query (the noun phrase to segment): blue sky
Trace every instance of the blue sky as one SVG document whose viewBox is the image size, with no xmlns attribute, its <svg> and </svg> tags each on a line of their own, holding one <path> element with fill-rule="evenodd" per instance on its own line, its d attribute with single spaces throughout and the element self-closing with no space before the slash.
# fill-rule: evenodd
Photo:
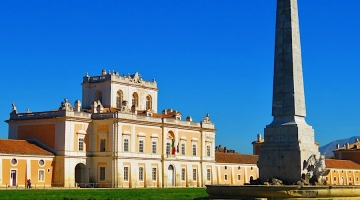
<svg viewBox="0 0 360 200">
<path fill-rule="evenodd" d="M 238 0 L 216 1 L 211 0 L 193 1 L 180 0 L 148 1 L 55 1 L 10 1 L 0 0 L 0 46 L 1 86 L 2 94 L 0 100 L 0 119 L 5 120 L 9 118 L 11 103 L 15 103 L 20 112 L 25 112 L 27 107 L 33 112 L 57 109 L 65 96 L 71 102 L 81 98 L 81 78 L 88 72 L 90 76 L 100 75 L 102 69 L 118 71 L 123 74 L 139 72 L 145 80 L 156 79 L 159 89 L 159 110 L 170 108 L 180 111 L 184 117 L 191 115 L 194 121 L 201 121 L 207 112 L 217 128 L 216 143 L 243 153 L 252 153 L 251 143 L 272 119 L 271 112 L 276 0 Z M 315 1 L 299 0 L 299 12 L 307 115 L 306 120 L 315 130 L 315 138 L 322 146 L 333 140 L 360 135 L 360 36 L 360 0 L 319 0 Z M 7 138 L 8 126 L 3 121 L 0 125 L 0 138 Z"/>
</svg>

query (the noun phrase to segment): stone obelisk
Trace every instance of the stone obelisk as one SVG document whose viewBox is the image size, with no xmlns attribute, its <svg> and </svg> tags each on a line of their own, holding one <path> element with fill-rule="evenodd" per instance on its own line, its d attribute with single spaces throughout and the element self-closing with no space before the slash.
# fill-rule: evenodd
<svg viewBox="0 0 360 200">
<path fill-rule="evenodd" d="M 264 142 L 260 151 L 258 164 L 260 181 L 265 181 L 271 178 L 277 178 L 283 180 L 289 184 L 294 183 L 301 179 L 301 175 L 306 172 L 303 168 L 303 163 L 313 154 L 319 155 L 318 148 L 314 140 L 314 130 L 305 121 L 306 112 L 302 68 L 302 64 L 300 40 L 298 14 L 298 9 L 297 0 L 277 0 L 276 25 L 275 51 L 274 70 L 272 112 L 273 120 L 271 124 L 267 125 L 264 131 Z"/>
</svg>

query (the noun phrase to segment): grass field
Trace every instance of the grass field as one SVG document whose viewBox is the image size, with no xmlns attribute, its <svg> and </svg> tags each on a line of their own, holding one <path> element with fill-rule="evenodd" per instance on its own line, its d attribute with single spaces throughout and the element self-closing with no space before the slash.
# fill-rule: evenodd
<svg viewBox="0 0 360 200">
<path fill-rule="evenodd" d="M 117 199 L 115 200 L 150 199 L 159 199 L 180 200 L 191 199 L 208 196 L 204 188 L 172 188 L 170 189 L 83 189 L 71 190 L 63 189 L 49 190 L 51 189 L 43 190 L 0 190 L 0 200 L 9 199 L 13 199 L 15 200 L 20 199 L 24 199 L 31 200 L 29 199 L 50 200 L 75 200 L 79 199 L 94 200 L 110 200 Z"/>
</svg>

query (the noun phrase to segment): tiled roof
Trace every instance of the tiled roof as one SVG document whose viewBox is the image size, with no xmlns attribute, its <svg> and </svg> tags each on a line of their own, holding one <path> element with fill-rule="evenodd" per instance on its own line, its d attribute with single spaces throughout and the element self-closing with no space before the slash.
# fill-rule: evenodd
<svg viewBox="0 0 360 200">
<path fill-rule="evenodd" d="M 248 164 L 256 164 L 258 160 L 258 156 L 256 155 L 251 155 L 232 153 L 227 153 L 215 152 L 215 161 L 219 163 L 229 163 Z"/>
<path fill-rule="evenodd" d="M 344 160 L 330 159 L 325 159 L 325 162 L 326 168 L 330 168 L 347 169 L 360 169 L 360 165 L 352 161 L 348 160 Z"/>
<path fill-rule="evenodd" d="M 55 155 L 50 152 L 39 147 L 34 144 L 32 144 L 25 140 L 16 140 L 0 139 L 0 153 L 3 154 L 12 154 L 31 155 Z"/>
</svg>

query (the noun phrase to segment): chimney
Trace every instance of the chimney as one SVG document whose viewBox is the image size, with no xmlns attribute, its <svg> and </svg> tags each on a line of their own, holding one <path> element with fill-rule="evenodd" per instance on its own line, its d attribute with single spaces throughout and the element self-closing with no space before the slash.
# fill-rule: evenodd
<svg viewBox="0 0 360 200">
<path fill-rule="evenodd" d="M 262 138 L 261 134 L 257 134 L 257 141 L 260 142 Z"/>
<path fill-rule="evenodd" d="M 80 100 L 76 100 L 74 104 L 75 108 L 76 113 L 77 112 L 80 112 L 81 108 L 81 104 Z"/>
</svg>

